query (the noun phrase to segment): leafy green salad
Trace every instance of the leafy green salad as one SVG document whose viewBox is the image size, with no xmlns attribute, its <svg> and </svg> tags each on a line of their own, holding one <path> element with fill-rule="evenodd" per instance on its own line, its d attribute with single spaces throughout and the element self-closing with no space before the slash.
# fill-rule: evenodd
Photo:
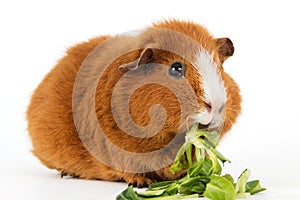
<svg viewBox="0 0 300 200">
<path fill-rule="evenodd" d="M 170 171 L 175 174 L 184 170 L 188 169 L 186 176 L 177 180 L 152 183 L 146 191 L 140 191 L 134 190 L 133 186 L 130 186 L 115 198 L 119 200 L 171 200 L 192 198 L 205 197 L 214 200 L 233 200 L 237 198 L 246 198 L 256 193 L 266 190 L 265 188 L 261 187 L 259 180 L 247 181 L 251 173 L 249 169 L 244 170 L 239 177 L 236 182 L 230 174 L 221 175 L 222 169 L 221 163 L 230 162 L 227 158 L 222 155 L 215 147 L 219 139 L 219 133 L 215 131 L 207 131 L 199 130 L 197 124 L 194 124 L 190 130 L 186 133 L 185 142 L 179 150 L 173 163 L 170 168 Z"/>
</svg>

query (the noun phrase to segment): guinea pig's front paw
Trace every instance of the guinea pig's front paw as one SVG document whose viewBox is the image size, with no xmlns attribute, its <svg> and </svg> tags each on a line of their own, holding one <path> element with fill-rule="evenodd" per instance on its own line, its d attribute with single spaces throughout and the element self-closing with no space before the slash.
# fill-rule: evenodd
<svg viewBox="0 0 300 200">
<path fill-rule="evenodd" d="M 64 171 L 66 170 L 61 170 L 60 174 L 61 178 L 65 177 L 66 176 L 70 176 L 72 178 L 76 179 L 80 178 L 80 175 L 76 175 L 75 173 L 71 173 Z"/>
<path fill-rule="evenodd" d="M 140 188 L 147 187 L 156 181 L 154 181 L 150 179 L 140 175 L 136 175 L 134 176 L 126 177 L 124 178 L 125 180 L 128 184 L 129 185 L 134 185 L 132 186 Z"/>
</svg>

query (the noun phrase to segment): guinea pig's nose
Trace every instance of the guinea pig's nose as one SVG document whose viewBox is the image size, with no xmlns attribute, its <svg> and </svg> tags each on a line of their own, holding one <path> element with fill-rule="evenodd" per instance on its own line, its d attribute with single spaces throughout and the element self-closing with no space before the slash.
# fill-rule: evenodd
<svg viewBox="0 0 300 200">
<path fill-rule="evenodd" d="M 199 123 L 198 125 L 198 129 L 200 130 L 204 130 L 209 128 L 208 127 L 210 126 L 210 123 L 206 124 L 203 124 Z"/>
</svg>

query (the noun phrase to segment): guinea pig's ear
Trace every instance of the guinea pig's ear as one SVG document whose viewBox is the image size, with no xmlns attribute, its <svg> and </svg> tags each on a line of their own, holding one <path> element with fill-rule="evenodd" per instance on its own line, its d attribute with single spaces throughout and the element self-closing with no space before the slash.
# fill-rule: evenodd
<svg viewBox="0 0 300 200">
<path fill-rule="evenodd" d="M 153 48 L 145 48 L 141 53 L 139 58 L 136 60 L 132 62 L 124 64 L 119 67 L 119 69 L 121 72 L 125 72 L 125 71 L 137 69 L 138 67 L 144 64 L 146 64 L 152 61 L 153 60 L 153 56 L 154 52 Z"/>
<path fill-rule="evenodd" d="M 232 41 L 228 38 L 218 38 L 217 40 L 216 38 L 216 43 L 218 50 L 220 60 L 222 63 L 229 57 L 233 55 L 234 51 L 234 47 Z"/>
<path fill-rule="evenodd" d="M 143 50 L 138 60 L 137 66 L 138 66 L 149 63 L 153 60 L 154 56 L 153 58 L 154 54 L 154 49 L 152 48 L 147 48 Z"/>
</svg>

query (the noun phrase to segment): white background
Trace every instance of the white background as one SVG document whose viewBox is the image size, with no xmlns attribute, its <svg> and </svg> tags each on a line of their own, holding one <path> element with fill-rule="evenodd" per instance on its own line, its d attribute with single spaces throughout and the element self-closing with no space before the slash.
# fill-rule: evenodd
<svg viewBox="0 0 300 200">
<path fill-rule="evenodd" d="M 46 74 L 55 64 L 67 48 L 79 42 L 101 34 L 114 34 L 144 27 L 154 21 L 167 18 L 187 19 L 205 25 L 215 37 L 230 37 L 234 43 L 236 50 L 234 56 L 227 61 L 224 67 L 240 85 L 243 97 L 243 112 L 237 124 L 219 146 L 219 150 L 232 160 L 232 164 L 226 165 L 225 170 L 237 177 L 246 167 L 252 170 L 251 179 L 260 179 L 263 186 L 267 187 L 267 191 L 251 197 L 251 199 L 300 199 L 300 159 L 299 94 L 300 79 L 299 75 L 300 23 L 299 3 L 295 1 L 193 1 L 189 0 L 179 1 L 134 1 L 128 0 L 119 2 L 114 0 L 98 1 L 13 1 L 0 2 L 0 95 L 0 115 L 1 133 L 0 146 L 0 199 L 112 199 L 127 186 L 123 183 L 111 183 L 100 181 L 93 181 L 66 179 L 60 179 L 57 172 L 46 168 L 30 153 L 31 145 L 26 128 L 25 112 L 32 92 Z"/>
</svg>

